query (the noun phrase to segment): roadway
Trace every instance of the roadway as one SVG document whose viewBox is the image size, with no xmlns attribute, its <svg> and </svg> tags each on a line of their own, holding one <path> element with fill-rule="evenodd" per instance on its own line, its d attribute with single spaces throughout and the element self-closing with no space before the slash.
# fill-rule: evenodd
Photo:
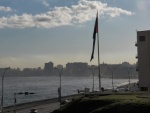
<svg viewBox="0 0 150 113">
<path fill-rule="evenodd" d="M 14 111 L 14 106 L 9 106 L 5 108 L 4 109 L 4 113 L 25 113 L 30 113 L 31 109 L 35 108 L 39 111 L 36 113 L 50 113 L 54 111 L 55 110 L 60 108 L 60 103 L 58 102 L 58 98 L 53 98 L 55 99 L 50 99 L 44 100 L 33 102 L 27 103 L 16 105 L 15 110 L 17 111 L 15 112 Z M 77 95 L 73 95 L 62 97 L 62 100 L 68 100 L 70 101 L 75 98 L 83 96 L 83 94 L 75 94 Z"/>
</svg>

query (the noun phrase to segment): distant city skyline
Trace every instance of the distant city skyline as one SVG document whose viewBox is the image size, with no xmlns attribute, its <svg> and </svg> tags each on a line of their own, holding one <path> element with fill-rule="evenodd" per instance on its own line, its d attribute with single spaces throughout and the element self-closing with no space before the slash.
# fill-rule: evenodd
<svg viewBox="0 0 150 113">
<path fill-rule="evenodd" d="M 99 11 L 99 23 L 100 45 L 100 63 L 104 62 L 110 64 L 118 64 L 125 61 L 129 62 L 133 64 L 137 62 L 136 56 L 137 52 L 137 48 L 135 47 L 136 39 L 136 30 L 146 30 L 150 29 L 150 27 L 148 24 L 150 16 L 149 12 L 150 8 L 150 0 L 83 0 L 32 0 L 28 1 L 24 0 L 19 1 L 17 0 L 9 1 L 11 0 L 1 0 L 0 3 L 0 67 L 7 67 L 16 68 L 18 67 L 22 69 L 27 67 L 34 68 L 40 67 L 44 67 L 44 62 L 52 61 L 56 65 L 60 64 L 64 65 L 70 62 L 86 62 L 90 65 L 97 65 L 97 48 L 95 48 L 95 56 L 91 63 L 90 60 L 93 40 L 92 36 L 94 28 L 94 24 L 97 10 Z"/>
<path fill-rule="evenodd" d="M 81 64 L 79 63 L 84 64 L 86 64 L 90 66 L 97 66 L 97 64 L 90 64 L 87 62 L 67 62 L 67 63 L 63 65 L 64 64 L 55 64 L 55 62 L 51 61 L 47 62 L 43 62 L 42 66 L 38 66 L 38 65 L 35 67 L 22 67 L 24 68 L 20 67 L 9 67 L 12 69 L 18 69 L 22 70 L 27 69 L 36 69 L 40 68 L 41 69 L 45 69 L 45 67 L 48 63 L 48 65 L 50 64 L 51 64 L 50 68 L 51 67 L 50 69 L 49 66 L 47 68 L 47 70 L 52 70 L 52 66 L 53 68 L 56 67 L 60 67 L 67 68 L 65 67 L 69 64 Z M 113 64 L 104 62 L 100 63 L 100 65 L 106 64 L 107 65 L 122 65 L 120 64 L 127 65 L 135 65 L 136 67 L 136 63 L 134 63 L 132 64 L 126 61 L 118 63 L 115 64 L 114 62 Z M 0 69 L 7 68 L 5 67 L 0 67 Z"/>
<path fill-rule="evenodd" d="M 85 76 L 90 76 L 92 75 L 91 71 L 94 70 L 95 70 L 95 76 L 99 75 L 98 74 L 97 65 L 89 65 L 88 63 L 84 62 L 77 62 L 67 63 L 65 67 L 64 67 L 60 64 L 56 66 L 55 67 L 53 62 L 46 62 L 48 63 L 44 63 L 44 67 L 31 68 L 27 67 L 23 69 L 17 68 L 12 68 L 7 71 L 7 76 L 12 77 L 22 77 L 39 76 L 56 76 L 58 75 L 58 71 L 62 70 L 62 75 L 65 76 L 71 77 L 74 76 L 82 77 Z M 135 63 L 134 65 L 130 64 L 127 62 L 123 62 L 119 64 L 108 64 L 104 63 L 100 65 L 101 69 L 101 77 L 108 78 L 108 77 L 112 77 L 112 70 L 114 73 L 116 78 L 128 78 L 128 72 L 130 69 L 132 70 L 130 74 L 132 75 L 132 78 L 138 77 L 137 69 L 137 65 Z M 5 68 L 0 68 L 0 72 L 3 72 Z"/>
</svg>

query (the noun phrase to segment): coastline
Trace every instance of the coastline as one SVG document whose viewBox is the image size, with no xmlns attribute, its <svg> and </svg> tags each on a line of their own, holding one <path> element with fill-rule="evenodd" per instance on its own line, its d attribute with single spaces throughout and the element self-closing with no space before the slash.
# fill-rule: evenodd
<svg viewBox="0 0 150 113">
<path fill-rule="evenodd" d="M 23 112 L 18 112 L 20 111 L 28 109 L 28 111 L 32 108 L 38 108 L 40 106 L 45 106 L 49 105 L 50 108 L 49 109 L 51 113 L 52 111 L 58 109 L 60 105 L 58 101 L 58 97 L 56 98 L 54 98 L 42 100 L 35 101 L 24 103 L 18 104 L 17 103 L 15 108 L 17 111 L 17 113 L 25 113 Z M 66 99 L 71 101 L 74 97 L 75 98 L 80 97 L 84 95 L 84 93 L 80 93 L 82 94 L 77 94 L 64 96 L 63 95 L 62 100 L 66 100 Z M 12 105 L 10 106 L 8 106 L 4 107 L 4 111 L 7 113 L 7 112 L 12 113 L 14 113 L 14 106 Z M 137 91 L 136 88 L 137 90 L 137 85 L 135 88 L 135 83 L 136 82 L 130 84 L 130 86 L 131 90 L 132 88 L 131 92 L 136 91 Z M 128 87 L 129 85 L 129 84 L 125 84 L 120 86 L 116 87 L 119 89 L 124 89 Z M 110 91 L 104 91 L 103 93 L 111 94 L 113 93 L 112 90 L 108 90 Z M 95 94 L 96 96 L 96 93 Z"/>
</svg>

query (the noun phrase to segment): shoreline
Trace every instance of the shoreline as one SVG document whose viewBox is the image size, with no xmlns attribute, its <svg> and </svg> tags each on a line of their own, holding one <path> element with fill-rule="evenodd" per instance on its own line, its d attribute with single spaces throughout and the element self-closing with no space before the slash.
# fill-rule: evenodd
<svg viewBox="0 0 150 113">
<path fill-rule="evenodd" d="M 58 97 L 54 98 L 52 98 L 48 99 L 40 100 L 29 102 L 16 104 L 15 110 L 16 109 L 17 111 L 26 110 L 24 109 L 34 108 L 38 106 L 42 106 L 41 105 L 43 106 L 55 104 L 57 103 L 58 107 L 57 105 L 57 110 L 59 107 Z M 72 100 L 73 98 L 80 97 L 86 94 L 82 93 L 79 93 L 81 94 L 76 94 L 64 96 L 63 95 L 62 100 L 67 100 L 65 99 L 69 100 Z M 4 111 L 7 113 L 7 112 L 12 113 L 13 113 L 14 109 L 14 105 L 12 105 L 4 107 Z M 136 82 L 132 83 L 130 83 L 130 87 L 130 88 L 135 89 L 137 88 L 137 84 L 135 87 L 135 84 Z M 129 85 L 129 84 L 125 84 L 117 87 L 118 89 L 120 88 L 124 88 L 124 89 L 128 87 Z M 111 92 L 111 89 L 109 92 L 105 91 L 107 92 L 103 92 L 106 93 L 112 94 L 114 92 Z"/>
</svg>

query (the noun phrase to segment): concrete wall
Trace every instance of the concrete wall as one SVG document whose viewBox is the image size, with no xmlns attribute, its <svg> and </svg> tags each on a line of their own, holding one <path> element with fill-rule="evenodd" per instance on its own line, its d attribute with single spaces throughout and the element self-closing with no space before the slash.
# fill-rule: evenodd
<svg viewBox="0 0 150 113">
<path fill-rule="evenodd" d="M 137 47 L 138 51 L 138 61 L 139 77 L 139 87 L 142 88 L 149 88 L 150 90 L 150 31 L 138 31 L 137 34 L 137 45 L 138 49 Z M 143 40 L 144 38 L 145 36 L 145 40 Z"/>
</svg>

